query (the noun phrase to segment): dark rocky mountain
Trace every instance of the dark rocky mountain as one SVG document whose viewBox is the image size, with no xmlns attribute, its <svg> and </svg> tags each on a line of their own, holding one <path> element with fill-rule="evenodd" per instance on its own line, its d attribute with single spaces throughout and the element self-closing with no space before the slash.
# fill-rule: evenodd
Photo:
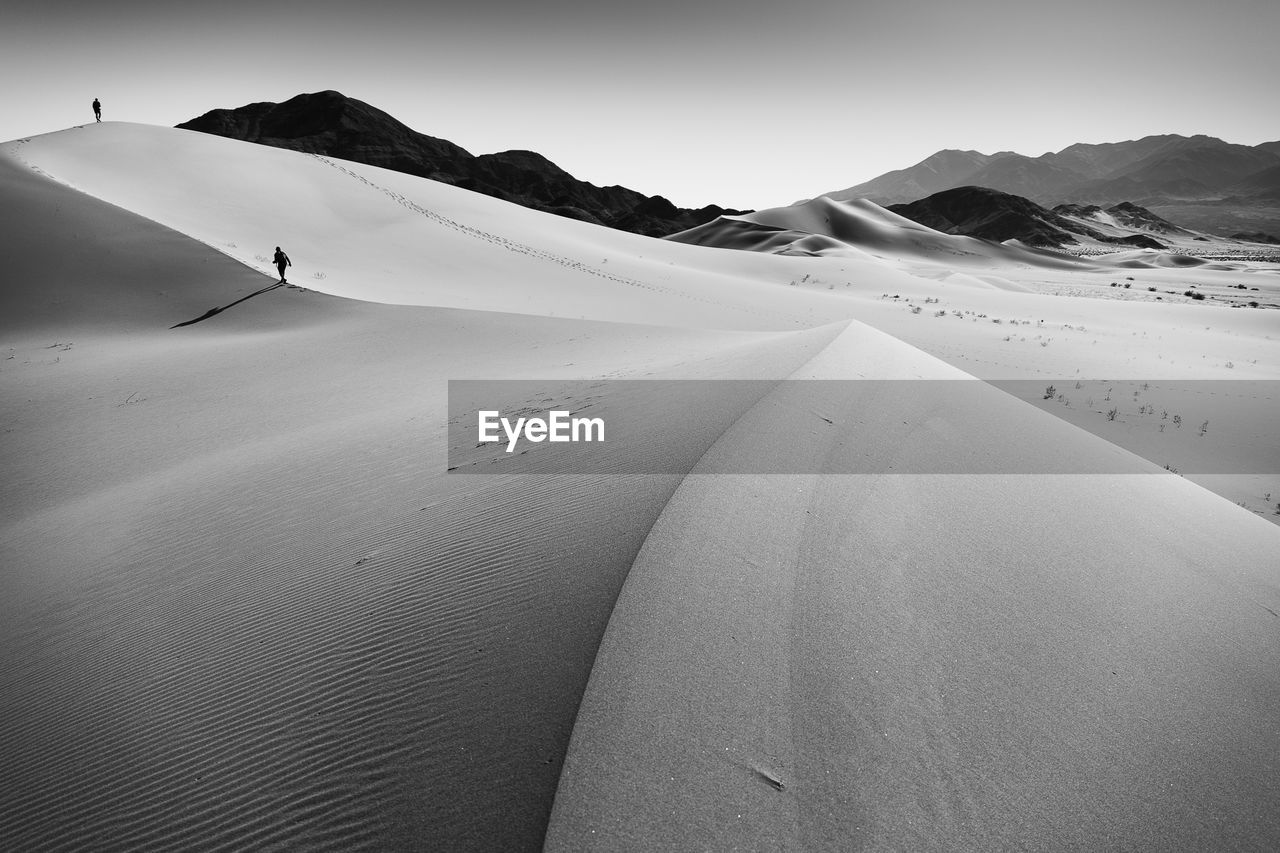
<svg viewBox="0 0 1280 853">
<path fill-rule="evenodd" d="M 1192 236 L 1191 232 L 1172 223 L 1141 206 L 1128 202 L 1122 202 L 1107 208 L 1096 205 L 1062 204 L 1051 209 L 1060 215 L 1105 222 L 1109 220 L 1124 228 L 1170 235 Z"/>
<path fill-rule="evenodd" d="M 1017 239 L 1030 245 L 1055 247 L 1074 240 L 1068 229 L 1070 225 L 1064 218 L 1024 198 L 979 186 L 966 186 L 943 191 L 911 203 L 891 205 L 887 209 L 923 225 L 948 234 L 957 234 L 999 241 Z"/>
<path fill-rule="evenodd" d="M 682 231 L 724 215 L 744 212 L 709 206 L 696 210 L 678 208 L 660 196 L 651 197 L 621 186 L 599 187 L 577 179 L 541 155 L 528 151 L 511 151 L 475 156 L 451 142 L 414 131 L 388 114 L 365 103 L 333 91 L 299 95 L 283 103 L 262 102 L 231 109 L 216 109 L 177 127 L 282 148 L 337 157 L 444 182 L 535 209 L 653 237 Z"/>
<path fill-rule="evenodd" d="M 1025 198 L 980 186 L 966 186 L 943 191 L 912 203 L 891 205 L 887 209 L 916 222 L 944 233 L 976 237 L 1000 242 L 1014 238 L 1030 246 L 1054 248 L 1079 242 L 1082 237 L 1104 243 L 1152 248 L 1164 248 L 1163 244 L 1148 235 L 1136 234 L 1123 237 L 1109 236 L 1061 213 L 1049 210 Z M 1071 212 L 1087 210 L 1097 209 L 1075 208 Z"/>
<path fill-rule="evenodd" d="M 1058 152 L 1032 157 L 1006 152 L 990 156 L 975 152 L 942 151 L 913 166 L 828 195 L 841 200 L 864 198 L 884 205 L 921 199 L 923 189 L 932 192 L 966 186 L 981 186 L 1024 197 L 1044 206 L 1066 203 L 1109 205 L 1129 201 L 1154 210 L 1175 210 L 1193 204 L 1201 208 L 1195 227 L 1224 234 L 1243 217 L 1269 221 L 1280 215 L 1276 170 L 1280 165 L 1280 142 L 1249 146 L 1232 144 L 1209 136 L 1160 135 L 1121 143 L 1072 145 Z M 938 162 L 946 162 L 948 169 L 938 169 Z M 1247 217 L 1240 208 L 1251 207 Z"/>
</svg>

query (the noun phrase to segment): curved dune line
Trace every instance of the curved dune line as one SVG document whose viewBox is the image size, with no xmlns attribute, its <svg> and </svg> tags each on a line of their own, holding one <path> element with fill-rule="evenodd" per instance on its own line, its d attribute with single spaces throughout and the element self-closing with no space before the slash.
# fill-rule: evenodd
<svg viewBox="0 0 1280 853">
<path fill-rule="evenodd" d="M 1280 531 L 1179 478 L 1151 476 L 746 476 L 699 474 L 795 432 L 800 413 L 763 403 L 744 415 L 677 490 L 640 550 L 611 618 L 575 726 L 547 834 L 547 850 L 754 849 L 1066 849 L 1266 846 L 1280 837 L 1280 818 L 1271 807 L 1280 785 L 1269 769 L 1280 756 L 1280 684 L 1273 621 L 1280 595 L 1274 564 L 1258 555 L 1280 553 Z M 1000 453 L 1022 444 L 1037 452 L 1127 456 L 990 389 L 991 406 L 1001 417 L 981 426 Z M 824 455 L 864 440 L 894 454 L 898 443 L 875 434 L 893 430 L 901 404 L 892 402 L 867 431 L 833 431 L 809 450 Z M 816 376 L 859 353 L 852 330 L 813 360 Z M 942 443 L 934 452 L 976 450 Z M 1194 819 L 1206 809 L 1229 820 Z M 896 352 L 880 341 L 879 358 Z M 1131 457 L 1132 471 L 1150 467 Z"/>
<path fill-rule="evenodd" d="M 188 456 L 175 464 L 21 517 L 5 547 L 36 577 L 61 553 L 75 554 L 64 584 L 15 607 L 21 617 L 6 624 L 3 682 L 8 778 L 0 846 L 16 849 L 179 847 L 235 850 L 276 844 L 354 849 L 414 842 L 515 849 L 541 838 L 576 706 L 617 588 L 645 534 L 678 480 L 673 477 L 497 477 L 427 484 L 421 504 L 371 507 L 318 522 L 388 477 L 387 460 L 356 450 L 395 431 L 374 411 L 352 426 L 344 420 Z M 836 332 L 828 329 L 769 338 L 760 348 L 775 363 L 803 360 Z M 683 428 L 656 415 L 649 447 L 691 441 Z M 137 530 L 115 545 L 97 542 L 98 528 Z M 750 356 L 739 343 L 733 359 Z"/>
</svg>

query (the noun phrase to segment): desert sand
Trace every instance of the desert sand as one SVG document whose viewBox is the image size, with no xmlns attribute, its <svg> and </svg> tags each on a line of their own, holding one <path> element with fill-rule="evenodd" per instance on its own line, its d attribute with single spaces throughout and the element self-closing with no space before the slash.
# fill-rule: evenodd
<svg viewBox="0 0 1280 853">
<path fill-rule="evenodd" d="M 0 797 L 0 847 L 7 849 L 839 849 L 843 850 L 1274 849 L 1280 838 L 1280 530 L 1280 454 L 1272 428 L 1280 366 L 1280 313 L 1230 304 L 1280 304 L 1280 271 L 1264 262 L 1191 262 L 1163 252 L 1075 259 L 937 234 L 867 203 L 819 201 L 721 222 L 674 240 L 656 240 L 551 216 L 401 173 L 166 128 L 108 122 L 0 145 L 0 382 L 6 498 L 0 511 L 0 712 L 6 785 Z M 613 380 L 703 380 L 704 398 L 628 408 L 624 435 L 650 466 L 632 474 L 519 474 L 492 445 L 461 450 L 446 398 L 450 379 L 523 380 L 548 389 Z M 1180 413 L 1186 431 L 1146 434 L 1148 404 Z M 844 389 L 820 408 L 794 396 L 805 379 Z M 919 391 L 937 382 L 965 382 L 963 407 Z M 279 244 L 295 261 L 281 287 L 268 259 Z"/>
</svg>

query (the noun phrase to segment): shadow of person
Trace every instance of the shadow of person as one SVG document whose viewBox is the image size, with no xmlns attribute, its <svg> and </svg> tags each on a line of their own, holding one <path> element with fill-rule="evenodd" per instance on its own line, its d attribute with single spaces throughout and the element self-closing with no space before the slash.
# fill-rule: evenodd
<svg viewBox="0 0 1280 853">
<path fill-rule="evenodd" d="M 212 308 L 204 314 L 196 318 L 178 323 L 170 327 L 172 329 L 192 325 L 212 317 L 238 304 L 268 291 L 285 286 L 283 282 L 276 282 L 237 300 L 225 306 Z"/>
</svg>

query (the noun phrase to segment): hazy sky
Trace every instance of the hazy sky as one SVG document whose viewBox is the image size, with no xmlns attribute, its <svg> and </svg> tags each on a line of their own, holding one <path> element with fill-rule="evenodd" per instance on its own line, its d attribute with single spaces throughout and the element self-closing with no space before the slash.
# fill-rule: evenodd
<svg viewBox="0 0 1280 853">
<path fill-rule="evenodd" d="M 101 98 L 105 118 L 170 126 L 214 109 L 332 88 L 383 109 L 421 132 L 453 141 L 475 154 L 518 148 L 537 150 L 580 179 L 661 194 L 682 206 L 770 207 L 845 187 L 917 162 L 940 148 L 1011 150 L 1034 156 L 1078 142 L 1112 142 L 1161 133 L 1204 133 L 1247 145 L 1280 139 L 1279 3 L 1274 0 L 1075 0 L 842 2 L 838 0 L 447 0 L 301 0 L 69 3 L 53 0 L 6 0 L 0 32 L 0 141 L 92 122 L 90 101 Z"/>
</svg>

